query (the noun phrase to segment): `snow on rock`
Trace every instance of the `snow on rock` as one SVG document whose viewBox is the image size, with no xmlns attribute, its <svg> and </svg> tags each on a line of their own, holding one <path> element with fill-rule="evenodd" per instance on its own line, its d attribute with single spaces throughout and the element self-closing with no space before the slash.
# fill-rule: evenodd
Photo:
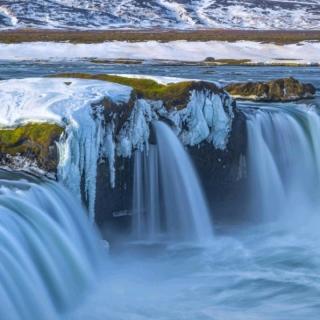
<svg viewBox="0 0 320 320">
<path fill-rule="evenodd" d="M 137 0 L 30 0 L 0 0 L 0 8 L 10 11 L 9 16 L 13 16 L 16 21 L 15 26 L 0 18 L 0 28 L 23 28 L 94 29 L 131 28 L 154 28 L 191 29 L 202 28 L 255 29 L 267 30 L 272 29 L 303 29 L 307 30 L 320 28 L 320 21 L 319 17 L 320 7 L 319 0 L 248 0 L 244 1 L 234 0 L 152 0 L 145 1 Z"/>
<path fill-rule="evenodd" d="M 112 83 L 95 80 L 72 79 L 64 78 L 28 78 L 24 79 L 15 79 L 0 81 L 0 99 L 1 103 L 0 114 L 0 127 L 8 127 L 30 122 L 51 122 L 63 125 L 67 122 L 72 122 L 73 127 L 83 122 L 86 112 L 92 112 L 91 105 L 100 103 L 105 98 L 109 98 L 115 103 L 125 103 L 129 100 L 132 89 L 128 87 Z"/>
<path fill-rule="evenodd" d="M 161 76 L 152 75 L 138 74 L 111 74 L 113 75 L 130 78 L 137 79 L 145 79 L 152 80 L 158 83 L 159 84 L 166 85 L 172 83 L 177 83 L 185 81 L 198 81 L 198 79 L 184 78 L 173 77 Z"/>
<path fill-rule="evenodd" d="M 185 107 L 181 109 L 166 109 L 164 101 L 154 101 L 143 99 L 132 100 L 132 88 L 104 81 L 71 79 L 65 78 L 31 78 L 27 79 L 0 81 L 0 127 L 12 127 L 31 122 L 50 122 L 59 124 L 65 128 L 64 132 L 58 144 L 59 156 L 59 162 L 57 170 L 59 180 L 63 182 L 71 191 L 79 196 L 84 195 L 92 218 L 94 217 L 96 186 L 97 166 L 100 160 L 106 160 L 110 176 L 110 184 L 113 189 L 116 184 L 116 157 L 130 158 L 135 150 L 142 150 L 148 149 L 151 123 L 160 118 L 166 118 L 173 124 L 173 128 L 185 146 L 193 146 L 205 141 L 210 142 L 216 149 L 226 149 L 232 125 L 233 115 L 233 107 L 232 100 L 229 95 L 221 90 L 215 93 L 207 88 L 193 89 Z M 114 106 L 108 111 L 103 103 L 106 98 Z M 128 112 L 125 119 L 118 120 L 123 116 L 124 107 Z M 168 83 L 177 81 L 177 79 L 165 79 Z"/>
<path fill-rule="evenodd" d="M 83 178 L 85 191 L 85 196 L 88 203 L 89 211 L 92 218 L 94 211 L 97 163 L 104 134 L 102 101 L 109 98 L 115 104 L 127 103 L 130 97 L 132 89 L 128 87 L 106 82 L 90 80 L 70 79 L 31 78 L 27 79 L 0 81 L 0 99 L 1 103 L 0 114 L 0 127 L 12 127 L 31 122 L 49 122 L 56 123 L 65 127 L 65 133 L 58 145 L 60 156 L 58 170 L 58 178 L 74 193 L 81 197 L 80 185 Z"/>
<path fill-rule="evenodd" d="M 0 6 L 0 27 L 2 24 L 6 27 L 13 27 L 17 26 L 18 22 L 18 20 L 16 16 L 7 8 L 2 6 Z"/>
</svg>

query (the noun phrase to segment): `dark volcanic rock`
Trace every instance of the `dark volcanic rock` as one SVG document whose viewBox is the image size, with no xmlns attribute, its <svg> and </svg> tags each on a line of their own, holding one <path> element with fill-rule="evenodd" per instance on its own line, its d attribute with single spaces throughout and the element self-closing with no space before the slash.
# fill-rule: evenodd
<svg viewBox="0 0 320 320">
<path fill-rule="evenodd" d="M 209 142 L 205 141 L 198 145 L 187 147 L 188 152 L 197 171 L 211 211 L 215 221 L 224 222 L 229 219 L 234 220 L 242 215 L 245 211 L 242 191 L 246 182 L 246 158 L 247 140 L 246 119 L 243 113 L 234 106 L 234 117 L 231 131 L 227 146 L 224 150 L 217 149 Z M 103 163 L 99 165 L 97 179 L 96 210 L 96 220 L 98 224 L 102 229 L 107 237 L 114 240 L 114 236 L 118 237 L 122 234 L 130 233 L 134 167 L 134 156 L 130 158 L 125 158 L 119 157 L 115 158 L 116 180 L 115 188 L 110 185 L 110 175 L 107 164 Z M 152 133 L 148 142 L 153 143 Z M 236 208 L 233 206 L 237 204 Z"/>
<path fill-rule="evenodd" d="M 247 134 L 246 119 L 242 112 L 235 108 L 233 113 L 235 113 L 230 136 L 226 149 L 224 150 L 215 149 L 212 145 L 206 142 L 199 146 L 189 147 L 188 150 L 200 179 L 214 221 L 219 222 L 234 221 L 242 216 L 246 211 L 243 191 L 247 179 L 246 166 Z"/>
<path fill-rule="evenodd" d="M 226 86 L 225 89 L 230 95 L 237 99 L 251 100 L 255 101 L 274 102 L 279 102 L 294 101 L 302 99 L 310 98 L 314 97 L 316 92 L 316 88 L 311 84 L 304 84 L 291 77 L 289 78 L 273 80 L 268 82 L 258 82 L 238 83 L 234 83 Z"/>
<path fill-rule="evenodd" d="M 173 128 L 190 154 L 200 178 L 215 219 L 222 217 L 231 217 L 240 207 L 232 208 L 231 204 L 242 203 L 241 192 L 245 178 L 246 126 L 246 120 L 243 114 L 237 109 L 235 101 L 222 89 L 213 83 L 201 81 L 175 83 L 165 86 L 149 80 L 130 79 L 117 77 L 112 79 L 133 84 L 134 89 L 128 102 L 121 104 L 116 104 L 107 99 L 97 105 L 92 105 L 93 111 L 103 133 L 104 144 L 100 146 L 99 161 L 96 184 L 96 223 L 106 229 L 107 238 L 130 231 L 134 168 L 134 151 L 139 150 L 144 151 L 148 143 L 157 144 L 152 128 L 152 121 L 157 120 L 163 121 Z M 33 166 L 54 173 L 59 161 L 56 144 L 60 137 L 64 140 L 67 134 L 61 136 L 64 129 L 56 125 L 37 123 L 11 129 L 0 129 L 0 164 L 8 166 L 21 168 Z M 82 176 L 82 197 L 86 200 L 85 185 L 85 176 Z M 110 80 L 107 75 L 102 80 Z M 81 76 L 89 78 L 90 74 Z"/>
</svg>

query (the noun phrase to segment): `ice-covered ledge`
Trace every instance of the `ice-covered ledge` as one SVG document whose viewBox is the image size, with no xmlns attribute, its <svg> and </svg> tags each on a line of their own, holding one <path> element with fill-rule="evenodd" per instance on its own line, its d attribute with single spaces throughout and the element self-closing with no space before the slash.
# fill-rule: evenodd
<svg viewBox="0 0 320 320">
<path fill-rule="evenodd" d="M 68 188 L 80 196 L 81 178 L 85 181 L 85 192 L 90 211 L 93 213 L 97 163 L 102 142 L 101 124 L 102 120 L 97 109 L 102 108 L 104 99 L 108 99 L 116 104 L 126 104 L 130 100 L 132 88 L 117 84 L 93 80 L 71 79 L 30 78 L 26 79 L 0 81 L 0 127 L 5 128 L 12 128 L 31 123 L 41 123 L 56 124 L 64 129 L 64 133 L 57 142 L 59 153 L 58 176 Z M 6 145 L 7 149 L 17 150 L 16 156 L 21 157 L 20 150 L 15 147 L 20 141 L 12 143 L 5 138 L 11 133 L 6 130 L 0 136 L 2 147 Z M 43 132 L 31 132 L 24 134 L 21 138 L 31 140 L 34 145 L 39 144 L 37 136 L 43 136 L 46 128 L 42 128 Z M 17 163 L 17 159 L 11 163 Z M 13 135 L 16 130 L 12 130 Z M 31 152 L 27 149 L 26 153 Z"/>
<path fill-rule="evenodd" d="M 51 149 L 56 148 L 57 160 L 57 177 L 71 190 L 80 196 L 84 195 L 92 216 L 94 212 L 96 188 L 97 168 L 99 162 L 105 160 L 109 171 L 110 184 L 113 188 L 116 183 L 116 162 L 118 157 L 130 158 L 134 150 L 148 148 L 151 121 L 161 118 L 169 121 L 184 144 L 188 146 L 194 146 L 206 141 L 215 149 L 225 149 L 228 142 L 234 116 L 232 99 L 220 88 L 213 83 L 189 81 L 179 82 L 179 79 L 152 79 L 160 80 L 145 91 L 139 79 L 121 78 L 109 78 L 119 83 L 90 79 L 88 75 L 86 80 L 67 77 L 61 78 L 32 78 L 0 82 L 0 128 L 0 141 L 1 145 L 0 154 L 1 164 L 16 167 L 23 163 L 23 169 L 33 168 L 44 162 L 49 158 L 53 167 L 54 153 Z M 157 89 L 154 93 L 151 89 L 155 85 Z M 156 94 L 160 88 L 161 96 Z M 42 163 L 40 157 L 45 158 Z M 22 161 L 24 157 L 27 161 Z"/>
</svg>

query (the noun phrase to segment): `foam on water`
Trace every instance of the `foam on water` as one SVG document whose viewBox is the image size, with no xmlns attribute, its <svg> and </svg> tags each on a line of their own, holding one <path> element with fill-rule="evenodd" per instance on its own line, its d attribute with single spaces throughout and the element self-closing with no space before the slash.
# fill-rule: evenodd
<svg viewBox="0 0 320 320">
<path fill-rule="evenodd" d="M 319 236 L 316 228 L 310 229 L 310 225 L 319 226 L 319 220 L 308 220 L 294 230 L 274 224 L 236 229 L 224 235 L 217 235 L 214 242 L 210 247 L 178 246 L 161 247 L 157 246 L 125 247 L 113 255 L 108 270 L 108 275 L 101 283 L 100 289 L 95 292 L 80 309 L 75 312 L 72 319 L 80 320 L 85 319 L 99 320 L 103 319 L 124 320 L 130 319 L 139 320 L 153 319 L 158 320 L 174 319 L 195 320 L 248 320 L 279 320 L 316 318 L 320 310 L 320 306 L 317 298 L 320 293 L 320 281 L 319 271 L 320 265 Z"/>
</svg>

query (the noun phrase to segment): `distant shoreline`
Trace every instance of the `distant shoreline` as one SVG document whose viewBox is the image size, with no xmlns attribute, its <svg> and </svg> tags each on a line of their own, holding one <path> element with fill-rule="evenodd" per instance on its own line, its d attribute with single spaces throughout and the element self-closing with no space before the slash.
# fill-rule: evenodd
<svg viewBox="0 0 320 320">
<path fill-rule="evenodd" d="M 277 44 L 265 42 L 251 41 L 236 41 L 232 42 L 224 41 L 180 41 L 163 42 L 159 41 L 141 41 L 137 42 L 119 41 L 108 41 L 100 43 L 87 43 L 53 42 L 48 41 L 36 42 L 12 43 L 8 44 L 0 43 L 0 60 L 40 60 L 79 59 L 87 59 L 97 63 L 107 63 L 137 64 L 155 62 L 166 65 L 183 64 L 181 63 L 203 65 L 224 65 L 271 64 L 291 66 L 300 65 L 320 65 L 320 41 L 309 41 L 290 44 Z"/>
<path fill-rule="evenodd" d="M 167 42 L 179 40 L 194 41 L 224 41 L 233 42 L 241 40 L 282 44 L 289 44 L 298 43 L 304 41 L 320 41 L 320 30 L 312 30 L 308 31 L 302 30 L 293 31 L 289 30 L 238 30 L 216 29 L 187 30 L 155 29 L 149 29 L 135 30 L 131 29 L 101 30 L 90 30 L 86 31 L 70 30 L 24 29 L 17 29 L 13 30 L 4 30 L 0 31 L 0 43 L 4 43 L 39 42 L 60 42 L 83 43 L 99 43 L 109 41 L 126 41 L 130 42 L 153 41 Z"/>
</svg>

